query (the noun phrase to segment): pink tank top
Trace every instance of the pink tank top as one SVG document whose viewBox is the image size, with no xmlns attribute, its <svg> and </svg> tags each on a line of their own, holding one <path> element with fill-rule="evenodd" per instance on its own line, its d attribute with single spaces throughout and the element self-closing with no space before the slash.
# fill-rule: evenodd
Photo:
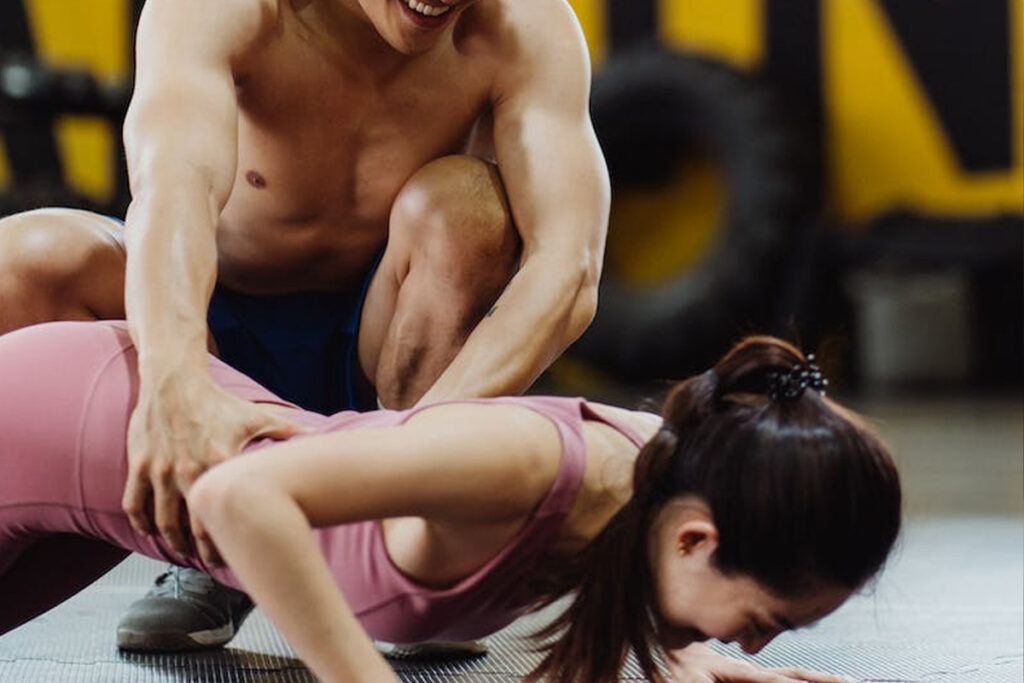
<svg viewBox="0 0 1024 683">
<path fill-rule="evenodd" d="M 519 405 L 533 410 L 551 420 L 557 428 L 563 444 L 562 460 L 548 493 L 517 533 L 485 564 L 453 586 L 439 590 L 418 584 L 396 567 L 386 551 L 381 523 L 377 519 L 316 530 L 319 545 L 343 594 L 364 627 L 376 639 L 399 643 L 435 640 L 468 640 L 491 634 L 509 624 L 524 612 L 526 606 L 509 602 L 509 596 L 517 595 L 520 581 L 535 566 L 573 506 L 583 478 L 585 458 L 582 430 L 584 419 L 597 419 L 610 425 L 639 446 L 644 443 L 631 428 L 593 411 L 582 398 L 530 397 L 511 397 L 486 400 Z M 326 419 L 316 427 L 318 432 L 401 425 L 419 410 L 404 411 L 342 412 Z"/>
</svg>

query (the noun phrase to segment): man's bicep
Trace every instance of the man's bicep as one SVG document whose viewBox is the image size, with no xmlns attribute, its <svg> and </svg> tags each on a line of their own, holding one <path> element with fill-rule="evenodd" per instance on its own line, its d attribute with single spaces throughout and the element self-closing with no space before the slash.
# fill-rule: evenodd
<svg viewBox="0 0 1024 683">
<path fill-rule="evenodd" d="M 547 239 L 554 232 L 577 239 L 584 239 L 591 248 L 600 249 L 606 227 L 610 193 L 607 171 L 589 116 L 590 62 L 581 31 L 570 10 L 560 8 L 561 3 L 552 3 L 545 11 L 545 31 L 524 36 L 517 62 L 509 67 L 499 78 L 494 103 L 494 131 L 496 156 L 509 197 L 511 208 L 528 251 L 531 241 Z"/>
<path fill-rule="evenodd" d="M 151 165 L 169 165 L 168 150 L 184 163 L 213 171 L 215 184 L 223 194 L 230 188 L 231 169 L 215 172 L 224 160 L 233 161 L 237 115 L 232 65 L 258 37 L 267 18 L 263 0 L 228 0 L 212 4 L 193 0 L 149 0 L 142 13 L 136 38 L 136 83 L 124 130 L 129 166 L 135 176 L 151 170 Z"/>
<path fill-rule="evenodd" d="M 556 105 L 541 102 L 525 103 L 522 109 L 496 121 L 495 142 L 498 163 L 509 199 L 510 207 L 527 254 L 535 247 L 552 246 L 565 241 L 593 252 L 598 258 L 603 247 L 610 202 L 610 188 L 607 169 L 589 117 Z"/>
</svg>

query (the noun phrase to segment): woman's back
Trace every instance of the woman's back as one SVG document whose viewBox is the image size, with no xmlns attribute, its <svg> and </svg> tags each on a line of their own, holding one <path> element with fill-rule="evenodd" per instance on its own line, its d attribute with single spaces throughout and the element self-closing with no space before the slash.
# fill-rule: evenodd
<svg viewBox="0 0 1024 683">
<path fill-rule="evenodd" d="M 641 439 L 613 407 L 592 407 L 578 398 L 517 397 L 460 403 L 515 406 L 544 416 L 556 428 L 559 463 L 544 497 L 524 518 L 500 524 L 469 521 L 432 524 L 416 517 L 358 522 L 316 530 L 317 539 L 341 589 L 364 625 L 376 637 L 394 642 L 477 637 L 494 631 L 517 617 L 523 605 L 514 603 L 524 576 L 553 546 L 567 553 L 594 534 L 595 509 L 608 509 L 597 517 L 609 517 L 622 501 L 606 494 L 609 467 L 618 463 L 620 487 Z M 137 390 L 136 357 L 125 327 L 119 323 L 56 323 L 26 329 L 0 338 L 2 427 L 4 484 L 0 484 L 0 529 L 17 525 L 37 535 L 73 531 L 133 552 L 205 570 L 225 585 L 241 587 L 228 568 L 205 566 L 198 557 L 177 555 L 157 536 L 135 534 L 120 506 L 128 468 L 124 450 L 127 427 Z M 420 418 L 426 408 L 405 411 L 345 412 L 328 417 L 297 410 L 291 415 L 316 433 L 397 426 Z M 249 400 L 289 405 L 241 374 L 211 358 L 211 374 L 224 389 Z M 585 452 L 587 441 L 598 454 L 598 467 L 587 469 Z M 441 412 L 474 411 L 454 405 L 429 406 Z M 454 563 L 437 563 L 449 551 Z M 252 444 L 250 450 L 266 445 L 265 441 Z"/>
</svg>

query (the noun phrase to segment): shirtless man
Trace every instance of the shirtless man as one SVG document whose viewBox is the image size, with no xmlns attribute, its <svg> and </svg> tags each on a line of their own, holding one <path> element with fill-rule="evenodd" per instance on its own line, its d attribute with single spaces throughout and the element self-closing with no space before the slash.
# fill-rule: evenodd
<svg viewBox="0 0 1024 683">
<path fill-rule="evenodd" d="M 593 316 L 610 199 L 607 174 L 588 116 L 589 64 L 581 31 L 568 4 L 558 0 L 148 0 L 137 33 L 137 84 L 124 129 L 132 196 L 123 231 L 116 220 L 84 212 L 46 209 L 0 220 L 0 332 L 46 320 L 126 317 L 139 353 L 140 395 L 129 429 L 130 478 L 123 503 L 139 533 L 161 533 L 174 548 L 185 549 L 181 494 L 206 467 L 232 455 L 256 436 L 281 437 L 297 429 L 272 412 L 231 397 L 213 383 L 204 364 L 208 341 L 229 362 L 306 407 L 332 412 L 355 404 L 353 378 L 361 372 L 386 407 L 404 407 L 423 401 L 521 392 L 586 328 Z M 120 625 L 119 644 L 148 650 L 227 643 L 249 608 L 246 600 L 211 588 L 200 576 L 166 576 Z M 193 522 L 190 529 L 202 554 L 213 559 L 204 530 Z"/>
</svg>

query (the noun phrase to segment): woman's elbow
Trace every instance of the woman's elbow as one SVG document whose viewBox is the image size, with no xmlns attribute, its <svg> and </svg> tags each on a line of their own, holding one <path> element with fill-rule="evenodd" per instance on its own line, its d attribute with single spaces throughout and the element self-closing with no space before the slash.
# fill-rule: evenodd
<svg viewBox="0 0 1024 683">
<path fill-rule="evenodd" d="M 198 478 L 187 493 L 186 502 L 189 514 L 208 527 L 217 526 L 239 516 L 247 507 L 252 505 L 252 492 L 247 490 L 249 486 L 244 478 L 234 477 L 231 468 L 219 467 L 207 471 Z"/>
</svg>

